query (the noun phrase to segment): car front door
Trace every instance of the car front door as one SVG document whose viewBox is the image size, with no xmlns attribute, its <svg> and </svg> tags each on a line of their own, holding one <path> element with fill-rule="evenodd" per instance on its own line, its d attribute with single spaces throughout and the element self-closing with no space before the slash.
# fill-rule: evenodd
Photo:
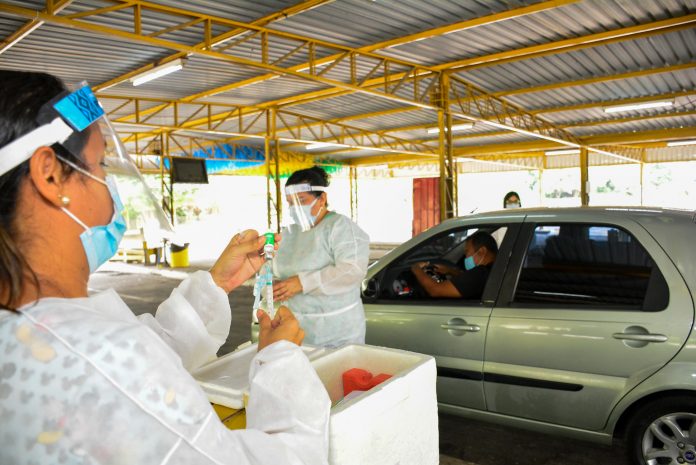
<svg viewBox="0 0 696 465">
<path fill-rule="evenodd" d="M 669 361 L 684 344 L 693 322 L 693 305 L 683 278 L 658 243 L 637 223 L 624 217 L 607 216 L 591 211 L 575 214 L 572 221 L 556 215 L 528 215 L 506 274 L 497 306 L 492 311 L 487 339 L 484 369 L 485 399 L 490 412 L 590 430 L 602 430 L 612 409 L 625 394 Z"/>
<path fill-rule="evenodd" d="M 367 322 L 367 333 L 366 340 L 368 344 L 397 348 L 431 355 L 435 357 L 438 371 L 437 391 L 439 404 L 485 410 L 482 384 L 483 354 L 485 339 L 493 298 L 498 292 L 509 253 L 520 225 L 494 225 L 498 230 L 498 238 L 504 233 L 498 258 L 489 278 L 483 299 L 474 301 L 447 299 L 433 299 L 403 295 L 399 296 L 394 290 L 394 285 L 399 291 L 412 284 L 403 279 L 411 264 L 428 256 L 427 250 L 446 251 L 450 246 L 438 246 L 438 242 L 463 246 L 463 239 L 482 226 L 460 223 L 420 241 L 416 240 L 411 249 L 392 261 L 375 276 L 387 290 L 376 299 L 363 298 Z"/>
</svg>

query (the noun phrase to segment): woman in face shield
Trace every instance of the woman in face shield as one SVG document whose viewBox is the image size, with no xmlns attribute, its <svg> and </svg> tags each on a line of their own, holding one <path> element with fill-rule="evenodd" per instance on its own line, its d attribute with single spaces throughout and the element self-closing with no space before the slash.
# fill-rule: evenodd
<svg viewBox="0 0 696 465">
<path fill-rule="evenodd" d="M 305 332 L 305 341 L 316 346 L 335 347 L 350 343 L 365 343 L 365 318 L 360 293 L 361 283 L 365 276 L 369 257 L 369 237 L 358 225 L 343 215 L 329 211 L 326 191 L 329 181 L 327 173 L 319 167 L 294 172 L 288 179 L 285 189 L 290 215 L 294 223 L 284 230 L 282 242 L 274 262 L 274 274 L 280 279 L 274 286 L 274 301 L 285 302 L 294 312 Z"/>
<path fill-rule="evenodd" d="M 58 79 L 46 74 L 0 71 L 0 238 L 0 463 L 97 463 L 326 464 L 328 455 L 327 426 L 330 403 L 327 393 L 298 345 L 304 334 L 288 309 L 281 309 L 273 321 L 261 312 L 260 350 L 251 365 L 247 430 L 229 431 L 219 421 L 204 393 L 188 372 L 213 358 L 228 335 L 231 317 L 227 293 L 249 278 L 262 264 L 258 251 L 265 241 L 251 230 L 235 237 L 209 272 L 199 271 L 183 281 L 153 315 L 136 318 L 113 290 L 87 296 L 88 274 L 114 254 L 125 228 L 118 193 L 107 171 L 112 156 L 105 156 L 105 142 L 118 139 L 99 128 L 109 126 L 92 91 L 85 86 L 70 94 Z M 129 158 L 121 152 L 120 164 Z"/>
</svg>

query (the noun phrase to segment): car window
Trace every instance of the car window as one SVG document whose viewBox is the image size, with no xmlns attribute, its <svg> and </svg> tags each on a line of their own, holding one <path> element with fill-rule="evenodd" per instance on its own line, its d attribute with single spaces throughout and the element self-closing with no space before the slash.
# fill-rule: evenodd
<svg viewBox="0 0 696 465">
<path fill-rule="evenodd" d="M 487 226 L 476 226 L 453 229 L 422 241 L 388 265 L 377 277 L 379 284 L 376 289 L 369 289 L 376 294 L 370 297 L 386 301 L 395 301 L 401 304 L 416 303 L 423 300 L 449 302 L 453 302 L 451 298 L 436 299 L 426 294 L 411 271 L 411 265 L 419 262 L 428 261 L 434 264 L 446 265 L 458 269 L 464 269 L 465 239 L 480 230 L 490 233 L 500 241 L 504 238 L 508 228 L 495 225 Z M 452 278 L 448 275 L 433 275 L 434 280 L 439 281 Z M 479 302 L 481 299 L 472 299 L 471 301 Z"/>
<path fill-rule="evenodd" d="M 477 231 L 476 227 L 475 228 L 463 229 L 454 230 L 430 239 L 416 246 L 399 261 L 403 263 L 413 263 L 418 261 L 444 257 L 450 255 L 458 246 L 462 245 L 465 239 L 470 235 Z"/>
<path fill-rule="evenodd" d="M 667 284 L 662 274 L 644 247 L 630 233 L 619 227 L 603 225 L 573 224 L 539 225 L 535 229 L 524 259 L 514 298 L 515 303 L 547 305 L 569 305 L 573 307 L 614 307 L 650 311 L 662 310 L 667 306 L 669 299 Z"/>
</svg>

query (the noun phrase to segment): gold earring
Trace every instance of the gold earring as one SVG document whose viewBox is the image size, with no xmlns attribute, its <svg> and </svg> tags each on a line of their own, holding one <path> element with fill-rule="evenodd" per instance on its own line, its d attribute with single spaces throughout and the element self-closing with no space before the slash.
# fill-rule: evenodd
<svg viewBox="0 0 696 465">
<path fill-rule="evenodd" d="M 70 204 L 70 198 L 61 194 L 61 195 L 58 196 L 60 201 L 64 207 L 68 207 Z"/>
</svg>

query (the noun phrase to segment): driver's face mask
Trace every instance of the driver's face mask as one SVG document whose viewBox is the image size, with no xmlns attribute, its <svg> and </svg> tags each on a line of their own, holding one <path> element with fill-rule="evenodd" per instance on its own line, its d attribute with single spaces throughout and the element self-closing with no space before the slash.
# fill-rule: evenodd
<svg viewBox="0 0 696 465">
<path fill-rule="evenodd" d="M 508 209 L 522 208 L 521 207 L 521 203 L 519 202 L 509 202 L 505 204 L 505 208 Z"/>
<path fill-rule="evenodd" d="M 476 256 L 481 249 L 476 250 L 471 256 L 466 257 L 464 263 L 465 268 L 467 271 L 471 270 L 477 266 L 479 265 L 476 262 L 474 257 Z"/>
</svg>

